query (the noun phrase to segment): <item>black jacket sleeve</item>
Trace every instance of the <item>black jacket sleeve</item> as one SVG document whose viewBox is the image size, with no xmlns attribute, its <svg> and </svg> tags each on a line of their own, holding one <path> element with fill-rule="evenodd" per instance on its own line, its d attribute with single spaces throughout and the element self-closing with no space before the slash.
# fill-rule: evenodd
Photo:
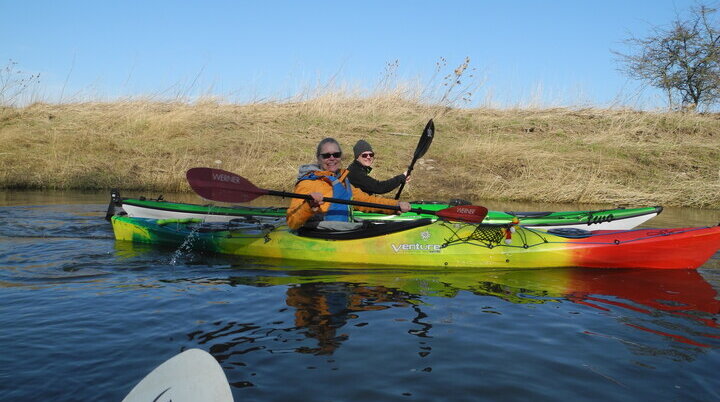
<svg viewBox="0 0 720 402">
<path fill-rule="evenodd" d="M 383 181 L 376 180 L 368 175 L 362 168 L 350 167 L 349 170 L 348 178 L 352 185 L 360 189 L 369 194 L 384 194 L 389 192 L 398 187 L 405 182 L 405 176 L 402 174 L 396 176 L 390 179 Z"/>
</svg>

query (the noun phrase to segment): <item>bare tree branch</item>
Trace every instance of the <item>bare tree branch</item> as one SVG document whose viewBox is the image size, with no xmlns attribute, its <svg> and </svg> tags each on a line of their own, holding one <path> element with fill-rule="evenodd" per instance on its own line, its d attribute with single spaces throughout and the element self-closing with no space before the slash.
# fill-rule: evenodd
<svg viewBox="0 0 720 402">
<path fill-rule="evenodd" d="M 691 9 L 689 19 L 682 19 L 679 15 L 669 28 L 654 27 L 652 34 L 644 38 L 631 37 L 624 42 L 633 49 L 629 54 L 613 51 L 621 65 L 620 70 L 631 78 L 647 82 L 651 86 L 661 89 L 666 93 L 670 108 L 678 107 L 684 110 L 695 110 L 709 107 L 720 102 L 720 27 L 717 20 L 712 18 L 717 9 L 702 5 Z"/>
</svg>

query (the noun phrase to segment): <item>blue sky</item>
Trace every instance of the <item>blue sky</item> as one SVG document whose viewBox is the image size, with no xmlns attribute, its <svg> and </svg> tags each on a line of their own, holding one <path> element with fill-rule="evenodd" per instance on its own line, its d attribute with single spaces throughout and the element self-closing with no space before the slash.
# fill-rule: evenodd
<svg viewBox="0 0 720 402">
<path fill-rule="evenodd" d="M 40 75 L 40 82 L 33 90 L 35 98 L 46 101 L 110 100 L 120 97 L 192 97 L 211 94 L 236 102 L 263 99 L 281 100 L 327 84 L 371 91 L 383 79 L 388 63 L 399 62 L 393 76 L 396 81 L 428 87 L 442 79 L 433 75 L 439 58 L 447 60 L 446 74 L 469 57 L 474 78 L 480 85 L 472 96 L 473 104 L 501 107 L 526 106 L 602 106 L 621 105 L 646 108 L 661 106 L 664 99 L 654 90 L 639 92 L 640 84 L 621 75 L 611 50 L 624 50 L 622 41 L 630 35 L 645 36 L 653 26 L 666 25 L 697 3 L 689 0 L 509 1 L 315 1 L 26 1 L 0 0 L 0 67 L 12 59 L 22 71 Z"/>
</svg>

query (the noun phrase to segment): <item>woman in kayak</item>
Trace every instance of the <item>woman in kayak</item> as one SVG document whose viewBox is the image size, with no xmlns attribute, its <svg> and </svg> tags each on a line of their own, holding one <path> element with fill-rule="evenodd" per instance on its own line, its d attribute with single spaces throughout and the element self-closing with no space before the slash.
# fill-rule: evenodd
<svg viewBox="0 0 720 402">
<path fill-rule="evenodd" d="M 407 172 L 396 176 L 384 181 L 377 180 L 369 176 L 372 169 L 372 165 L 375 159 L 375 154 L 371 146 L 367 141 L 359 140 L 353 148 L 355 160 L 347 169 L 349 171 L 348 178 L 353 186 L 357 187 L 369 194 L 384 194 L 393 190 L 402 184 L 408 182 Z"/>
<path fill-rule="evenodd" d="M 314 200 L 293 199 L 288 207 L 286 216 L 288 226 L 292 229 L 297 229 L 308 223 L 315 223 L 323 221 L 352 222 L 352 206 L 344 204 L 323 202 L 323 197 L 328 197 L 387 205 L 398 206 L 402 212 L 406 212 L 411 208 L 409 203 L 370 195 L 359 189 L 352 186 L 347 178 L 349 172 L 341 167 L 342 152 L 338 142 L 332 138 L 324 138 L 318 145 L 316 151 L 317 165 L 303 165 L 300 170 L 294 192 L 311 195 Z M 395 210 L 355 206 L 361 210 L 367 212 L 374 212 L 392 214 L 396 212 Z"/>
</svg>

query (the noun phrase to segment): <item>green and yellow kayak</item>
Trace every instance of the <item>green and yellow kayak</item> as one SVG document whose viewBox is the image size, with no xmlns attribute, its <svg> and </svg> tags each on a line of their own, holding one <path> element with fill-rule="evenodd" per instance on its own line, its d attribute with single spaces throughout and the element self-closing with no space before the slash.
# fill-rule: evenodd
<svg viewBox="0 0 720 402">
<path fill-rule="evenodd" d="M 599 210 L 545 212 L 512 212 L 490 211 L 483 222 L 490 224 L 508 224 L 517 218 L 522 226 L 547 230 L 559 228 L 573 228 L 591 230 L 627 230 L 638 226 L 662 212 L 662 207 L 656 207 L 604 209 Z M 164 219 L 200 219 L 206 222 L 227 222 L 233 219 L 250 217 L 261 218 L 277 218 L 285 216 L 286 208 L 273 207 L 230 206 L 204 205 L 164 201 L 161 196 L 157 199 L 135 198 L 123 198 L 114 190 L 108 212 L 108 219 L 116 213 L 116 208 L 121 208 L 129 217 Z M 436 219 L 434 215 L 409 212 L 398 215 L 375 214 L 356 211 L 354 217 L 360 220 L 412 220 L 426 218 Z M 412 207 L 433 211 L 441 210 L 458 203 L 427 203 L 418 202 L 412 203 Z"/>
<path fill-rule="evenodd" d="M 116 240 L 147 243 L 207 252 L 264 258 L 337 264 L 344 266 L 371 265 L 433 269 L 448 267 L 469 268 L 529 268 L 552 267 L 691 269 L 701 266 L 720 248 L 720 226 L 666 229 L 644 229 L 624 231 L 588 231 L 573 229 L 536 230 L 521 226 L 476 224 L 425 219 L 406 221 L 365 222 L 358 229 L 343 231 L 307 229 L 292 232 L 281 218 L 270 224 L 268 220 L 219 223 L 208 223 L 193 219 L 172 219 L 162 220 L 114 215 L 111 219 Z"/>
</svg>

